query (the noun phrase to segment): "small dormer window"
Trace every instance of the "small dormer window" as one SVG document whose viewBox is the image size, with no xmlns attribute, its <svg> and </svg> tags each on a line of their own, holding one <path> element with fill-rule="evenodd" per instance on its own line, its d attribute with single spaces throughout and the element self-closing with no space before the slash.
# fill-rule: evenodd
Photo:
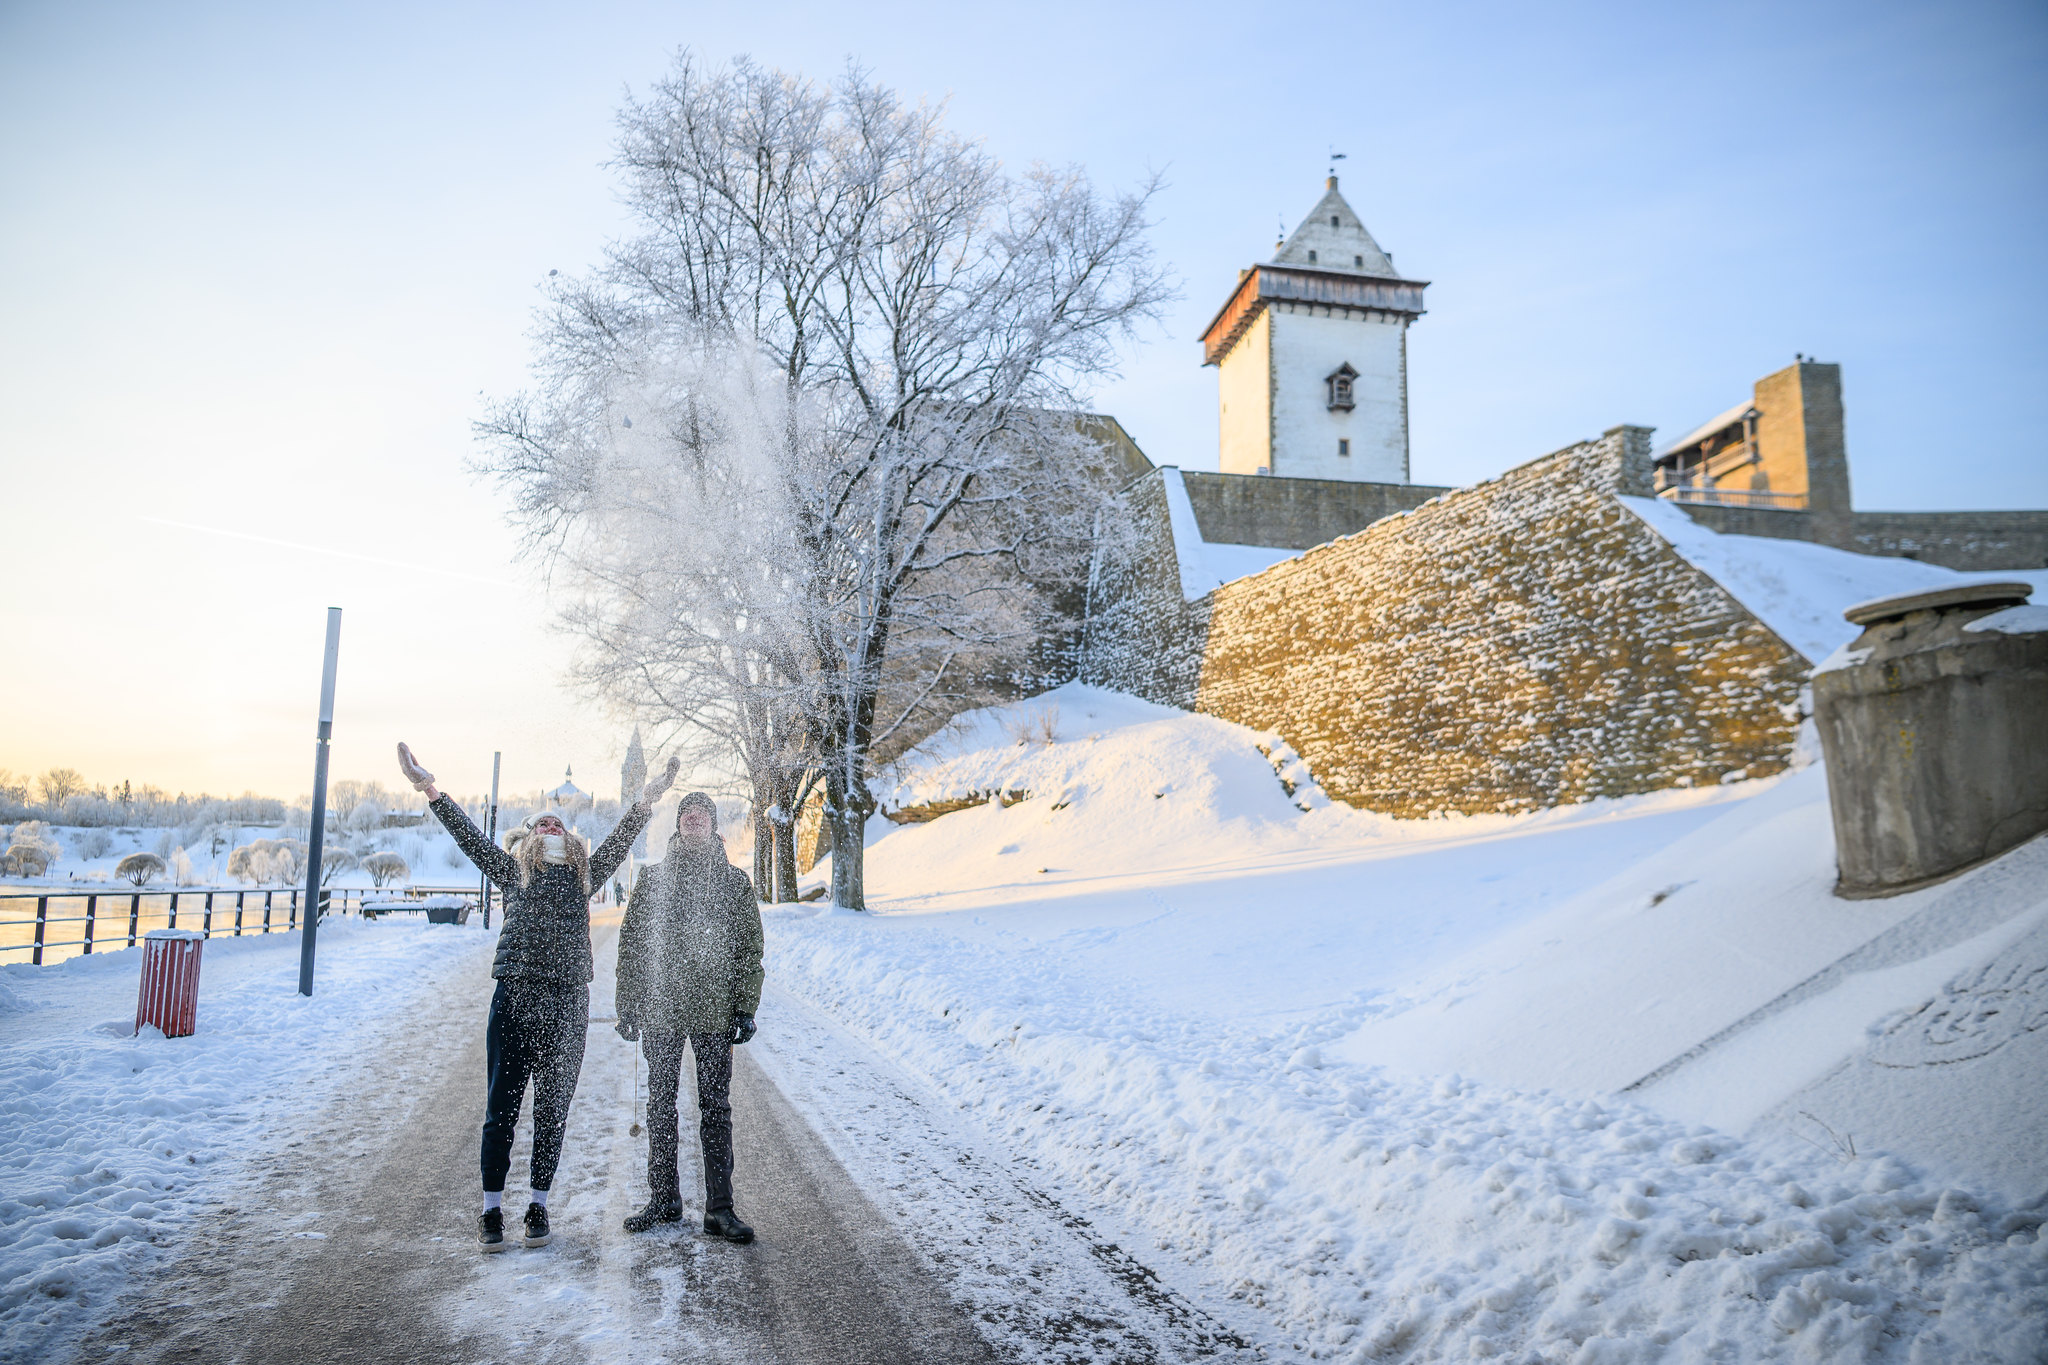
<svg viewBox="0 0 2048 1365">
<path fill-rule="evenodd" d="M 1354 260 L 1355 267 L 1359 268 L 1363 268 L 1363 260 L 1362 253 L 1358 255 L 1355 255 Z"/>
<path fill-rule="evenodd" d="M 1330 221 L 1330 225 L 1335 228 L 1340 226 L 1340 220 L 1338 215 L 1332 214 Z"/>
<path fill-rule="evenodd" d="M 1327 405 L 1331 410 L 1351 411 L 1354 407 L 1354 382 L 1357 376 L 1356 370 L 1348 362 L 1326 377 Z"/>
<path fill-rule="evenodd" d="M 1317 252 L 1311 249 L 1308 253 L 1308 260 L 1312 264 L 1317 262 Z"/>
</svg>

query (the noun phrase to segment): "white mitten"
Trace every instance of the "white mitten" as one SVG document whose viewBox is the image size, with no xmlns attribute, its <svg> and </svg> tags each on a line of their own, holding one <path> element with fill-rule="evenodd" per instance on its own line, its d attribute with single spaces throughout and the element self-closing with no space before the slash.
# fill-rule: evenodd
<svg viewBox="0 0 2048 1365">
<path fill-rule="evenodd" d="M 664 770 L 647 783 L 640 798 L 640 804 L 650 808 L 674 785 L 680 769 L 680 758 L 672 755 L 668 760 Z"/>
<path fill-rule="evenodd" d="M 434 784 L 434 775 L 421 766 L 406 743 L 400 742 L 397 747 L 399 765 L 404 776 L 416 791 L 424 791 Z"/>
</svg>

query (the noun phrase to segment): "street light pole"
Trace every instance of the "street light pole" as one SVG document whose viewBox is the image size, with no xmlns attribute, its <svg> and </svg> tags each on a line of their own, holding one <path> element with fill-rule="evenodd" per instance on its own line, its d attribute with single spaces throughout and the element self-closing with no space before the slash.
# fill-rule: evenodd
<svg viewBox="0 0 2048 1365">
<path fill-rule="evenodd" d="M 492 783 L 487 814 L 487 838 L 494 844 L 498 809 L 499 777 L 502 751 L 494 751 Z M 490 886 L 487 875 L 480 870 L 480 886 L 484 928 L 488 930 L 490 926 Z"/>
<path fill-rule="evenodd" d="M 306 912 L 303 921 L 299 994 L 312 996 L 316 942 L 321 909 L 320 900 L 321 863 L 326 807 L 326 791 L 341 620 L 341 608 L 328 608 L 324 659 L 316 744 L 316 756 L 307 869 Z"/>
</svg>

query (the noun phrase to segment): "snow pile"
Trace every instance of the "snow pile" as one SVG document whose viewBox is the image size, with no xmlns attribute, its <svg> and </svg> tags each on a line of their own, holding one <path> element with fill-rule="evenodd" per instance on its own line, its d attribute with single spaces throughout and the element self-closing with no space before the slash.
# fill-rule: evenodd
<svg viewBox="0 0 2048 1365">
<path fill-rule="evenodd" d="M 1303 823 L 1302 810 L 1329 808 L 1306 765 L 1278 736 L 1074 682 L 1023 703 L 968 712 L 905 756 L 875 792 L 885 811 L 918 814 L 971 800 L 983 802 L 940 819 L 895 830 L 869 853 L 871 868 L 880 857 L 891 885 L 956 888 L 1204 866 L 1206 850 L 1290 849 L 1327 836 L 1330 826 L 1363 830 L 1391 823 L 1348 808 L 1330 810 L 1319 822 Z"/>
<path fill-rule="evenodd" d="M 168 1040 L 152 1027 L 132 1033 L 141 951 L 134 948 L 38 968 L 16 963 L 0 970 L 0 1276 L 0 1358 L 30 1359 L 79 1328 L 156 1255 L 155 1244 L 206 1218 L 234 1166 L 280 1116 L 300 1110 L 333 1072 L 329 1049 L 360 1044 L 364 1027 L 397 1022 L 457 958 L 488 951 L 495 938 L 477 928 L 330 920 L 321 927 L 315 997 L 298 996 L 299 935 L 212 939 L 204 949 L 196 1034 Z"/>
<path fill-rule="evenodd" d="M 1687 561 L 1713 579 L 1810 662 L 1822 661 L 1861 632 L 1842 618 L 1842 610 L 1860 601 L 1978 581 L 2024 581 L 2034 584 L 2037 599 L 2048 597 L 2048 571 L 2039 568 L 1988 573 L 1962 573 L 1935 565 L 1896 557 L 1865 555 L 1800 541 L 1717 533 L 1697 523 L 1670 500 L 1624 496 L 1618 500 L 1639 517 Z"/>
<path fill-rule="evenodd" d="M 1949 1092 L 1907 1092 L 1878 1072 L 1898 1062 L 1900 1020 L 1983 1016 L 2027 983 L 2048 874 L 2048 845 L 2027 848 L 1951 884 L 1887 902 L 1836 902 L 1823 771 L 1514 817 L 1398 822 L 1344 809 L 1296 810 L 1250 731 L 1082 688 L 977 714 L 905 763 L 896 799 L 931 803 L 975 792 L 1029 793 L 886 831 L 867 850 L 872 916 L 780 910 L 771 917 L 771 978 L 830 1011 L 929 1082 L 1079 1201 L 1168 1280 L 1267 1345 L 1334 1359 L 2034 1359 L 2048 1302 L 2048 1245 L 2038 1237 L 2048 1166 L 2030 1151 L 2040 1127 L 1996 1107 L 1995 1085 L 2038 1107 L 2045 1067 L 2017 1025 L 1976 1046 L 2005 1071 L 1944 1065 Z"/>
</svg>

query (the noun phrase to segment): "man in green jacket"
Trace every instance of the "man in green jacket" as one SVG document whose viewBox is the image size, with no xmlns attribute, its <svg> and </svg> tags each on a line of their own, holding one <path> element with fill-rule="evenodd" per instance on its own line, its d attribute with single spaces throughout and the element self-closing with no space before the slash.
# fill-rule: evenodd
<svg viewBox="0 0 2048 1365">
<path fill-rule="evenodd" d="M 704 1231 L 740 1244 L 753 1240 L 753 1230 L 734 1213 L 732 1189 L 733 1149 L 729 1094 L 732 1047 L 753 1037 L 763 981 L 764 933 L 751 878 L 730 863 L 717 831 L 715 805 L 700 791 L 683 797 L 665 857 L 642 872 L 632 891 L 620 935 L 617 977 L 618 1032 L 630 1041 L 639 1039 L 649 1070 L 650 1203 L 625 1221 L 626 1230 L 636 1233 L 682 1217 L 678 1162 L 678 1091 L 685 1043 L 695 1058 L 705 1183 Z"/>
</svg>

